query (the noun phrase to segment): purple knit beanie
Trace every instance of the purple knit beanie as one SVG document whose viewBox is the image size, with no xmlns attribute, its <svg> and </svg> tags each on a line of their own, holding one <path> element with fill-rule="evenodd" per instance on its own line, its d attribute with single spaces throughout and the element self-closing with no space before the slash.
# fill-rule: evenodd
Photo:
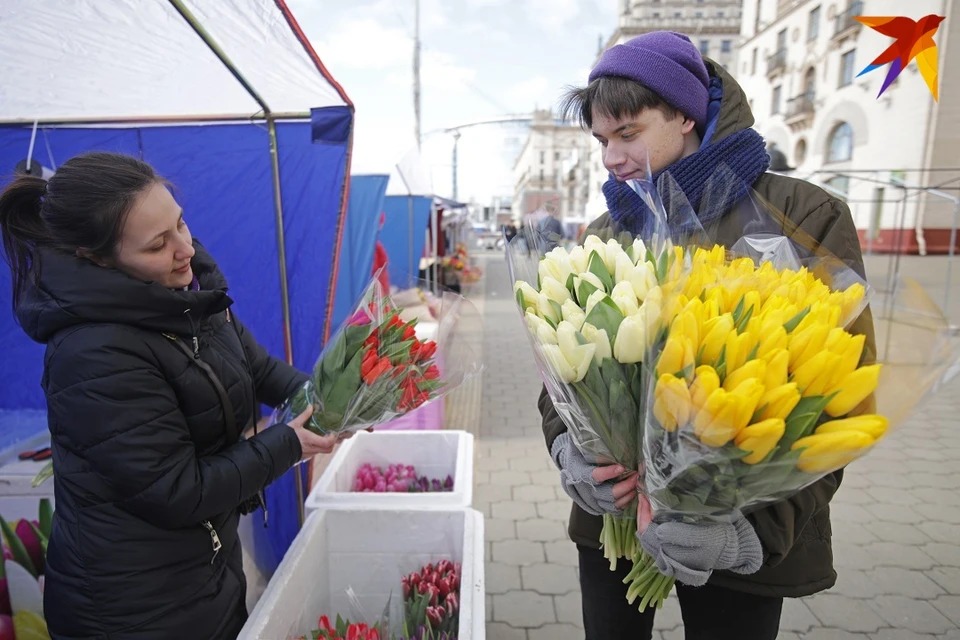
<svg viewBox="0 0 960 640">
<path fill-rule="evenodd" d="M 616 45 L 603 53 L 600 60 L 589 76 L 590 83 L 599 77 L 612 76 L 624 77 L 638 82 L 655 92 L 669 104 L 702 126 L 707 119 L 709 76 L 701 54 L 686 35 L 669 31 L 654 31 L 634 38 L 623 44 Z"/>
</svg>

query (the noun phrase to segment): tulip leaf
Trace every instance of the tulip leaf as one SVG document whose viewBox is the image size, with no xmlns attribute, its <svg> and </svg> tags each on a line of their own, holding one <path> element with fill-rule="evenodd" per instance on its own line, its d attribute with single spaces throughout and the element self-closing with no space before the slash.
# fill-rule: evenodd
<svg viewBox="0 0 960 640">
<path fill-rule="evenodd" d="M 752 305 L 743 315 L 740 319 L 736 324 L 736 330 L 738 334 L 742 334 L 746 329 L 750 319 L 753 314 L 754 308 Z M 745 298 L 741 298 L 741 304 L 742 305 Z"/>
<path fill-rule="evenodd" d="M 572 297 L 576 299 L 575 276 L 572 272 L 568 277 L 565 284 Z"/>
<path fill-rule="evenodd" d="M 714 367 L 722 386 L 726 376 L 727 363 L 726 358 L 726 345 L 721 346 L 720 354 Z"/>
<path fill-rule="evenodd" d="M 525 298 L 522 291 L 518 288 L 515 293 L 515 297 L 521 312 L 525 312 L 526 308 Z"/>
<path fill-rule="evenodd" d="M 785 329 L 788 334 L 792 333 L 806 316 L 810 312 L 811 308 L 808 306 L 783 325 Z"/>
<path fill-rule="evenodd" d="M 664 250 L 661 254 L 657 262 L 657 276 L 658 282 L 662 283 L 665 281 L 669 266 L 670 255 L 671 251 Z"/>
<path fill-rule="evenodd" d="M 593 362 L 589 367 L 586 375 L 583 380 L 584 385 L 600 402 L 600 406 L 608 406 L 607 388 L 603 380 L 601 373 L 601 367 Z"/>
<path fill-rule="evenodd" d="M 784 436 L 780 439 L 780 446 L 787 450 L 793 443 L 811 433 L 823 411 L 830 400 L 830 396 L 812 396 L 802 398 L 787 418 Z"/>
<path fill-rule="evenodd" d="M 740 320 L 744 311 L 745 301 L 745 295 L 740 297 L 740 299 L 733 312 L 732 315 L 735 325 L 739 325 Z"/>
<path fill-rule="evenodd" d="M 13 529 L 1 515 L 0 517 L 0 530 L 2 530 L 3 537 L 13 557 L 14 561 L 24 567 L 34 578 L 38 578 L 38 572 L 31 559 L 22 541 Z"/>
<path fill-rule="evenodd" d="M 53 477 L 54 473 L 52 460 L 50 460 L 37 474 L 32 480 L 31 483 L 32 488 L 35 488 L 39 486 L 47 480 Z"/>
<path fill-rule="evenodd" d="M 557 323 L 558 325 L 563 316 L 561 304 L 550 298 L 549 303 L 555 314 L 555 317 L 558 318 Z"/>
<path fill-rule="evenodd" d="M 588 299 L 592 294 L 598 290 L 597 287 L 586 280 L 581 278 L 577 288 L 576 297 L 579 304 L 585 307 Z"/>
<path fill-rule="evenodd" d="M 746 358 L 745 362 L 749 362 L 757 358 L 759 350 L 759 343 L 757 343 L 752 349 Z"/>
<path fill-rule="evenodd" d="M 359 351 L 337 377 L 331 386 L 325 407 L 314 407 L 318 411 L 335 413 L 343 415 L 350 403 L 356 395 L 362 383 L 361 374 L 361 368 L 363 352 Z"/>
<path fill-rule="evenodd" d="M 613 280 L 603 260 L 596 251 L 592 251 L 588 266 L 588 270 L 599 278 L 608 293 L 613 290 Z"/>
<path fill-rule="evenodd" d="M 325 381 L 332 381 L 340 372 L 344 366 L 346 351 L 346 332 L 342 332 L 338 334 L 332 347 L 327 350 L 322 360 L 321 368 Z"/>
<path fill-rule="evenodd" d="M 598 329 L 605 330 L 612 346 L 615 344 L 616 337 L 619 327 L 622 322 L 624 317 L 618 306 L 613 301 L 609 295 L 605 295 L 602 300 L 595 305 L 587 315 L 585 322 L 590 323 Z"/>
</svg>

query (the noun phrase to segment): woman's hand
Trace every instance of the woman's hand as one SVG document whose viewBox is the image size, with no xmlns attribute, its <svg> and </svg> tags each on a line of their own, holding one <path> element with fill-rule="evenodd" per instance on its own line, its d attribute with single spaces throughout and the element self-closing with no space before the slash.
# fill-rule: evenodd
<svg viewBox="0 0 960 640">
<path fill-rule="evenodd" d="M 301 461 L 306 461 L 321 453 L 326 454 L 332 453 L 337 444 L 342 440 L 350 438 L 353 434 L 349 433 L 333 434 L 325 436 L 320 436 L 305 428 L 305 424 L 313 414 L 313 406 L 309 405 L 305 411 L 288 423 L 297 435 L 301 445 L 302 451 Z"/>
</svg>

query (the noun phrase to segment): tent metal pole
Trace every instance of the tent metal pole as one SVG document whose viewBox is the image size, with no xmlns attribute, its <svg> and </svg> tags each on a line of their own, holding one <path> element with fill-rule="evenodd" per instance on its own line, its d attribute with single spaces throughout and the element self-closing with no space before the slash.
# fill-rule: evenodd
<svg viewBox="0 0 960 640">
<path fill-rule="evenodd" d="M 41 126 L 66 126 L 109 125 L 126 124 L 130 125 L 171 124 L 183 124 L 217 122 L 249 122 L 266 121 L 265 117 L 258 117 L 258 113 L 247 114 L 185 114 L 173 116 L 124 116 L 108 118 L 97 117 L 89 118 L 78 117 L 48 118 L 31 119 L 25 118 L 0 119 L 0 127 L 15 126 L 33 126 L 35 121 Z M 310 112 L 270 112 L 274 120 L 310 120 Z"/>
<path fill-rule="evenodd" d="M 293 365 L 293 356 L 289 296 L 286 266 L 284 228 L 278 146 L 274 116 L 267 104 L 193 15 L 184 5 L 182 0 L 169 0 L 175 8 L 250 95 L 261 107 L 268 126 L 270 159 L 273 187 L 280 281 L 284 344 L 286 360 L 288 364 Z M 301 528 L 304 521 L 304 492 L 303 479 L 299 468 L 295 467 L 295 480 L 297 499 L 298 523 Z"/>
</svg>

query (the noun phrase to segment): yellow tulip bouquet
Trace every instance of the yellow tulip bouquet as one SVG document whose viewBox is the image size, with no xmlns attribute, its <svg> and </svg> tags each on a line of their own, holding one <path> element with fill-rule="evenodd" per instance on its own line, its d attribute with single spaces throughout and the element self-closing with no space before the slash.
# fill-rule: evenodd
<svg viewBox="0 0 960 640">
<path fill-rule="evenodd" d="M 748 233 L 727 246 L 712 243 L 689 206 L 672 205 L 669 217 L 650 181 L 630 181 L 657 218 L 643 236 L 614 231 L 607 243 L 592 235 L 570 251 L 558 247 L 540 256 L 535 269 L 522 252 L 508 245 L 507 254 L 516 295 L 548 393 L 578 447 L 588 459 L 612 461 L 641 472 L 642 490 L 656 521 L 723 521 L 790 496 L 863 455 L 948 375 L 956 360 L 956 344 L 945 319 L 916 283 L 896 283 L 885 295 L 872 298 L 873 322 L 865 313 L 872 291 L 855 271 L 824 251 L 808 251 L 796 231 L 788 237 L 780 216 L 750 193 Z M 633 561 L 626 598 L 640 607 L 661 606 L 673 585 L 637 543 L 635 513 L 605 517 L 600 541 L 613 570 L 619 557 Z M 865 335 L 875 328 L 884 341 L 881 359 Z"/>
</svg>

